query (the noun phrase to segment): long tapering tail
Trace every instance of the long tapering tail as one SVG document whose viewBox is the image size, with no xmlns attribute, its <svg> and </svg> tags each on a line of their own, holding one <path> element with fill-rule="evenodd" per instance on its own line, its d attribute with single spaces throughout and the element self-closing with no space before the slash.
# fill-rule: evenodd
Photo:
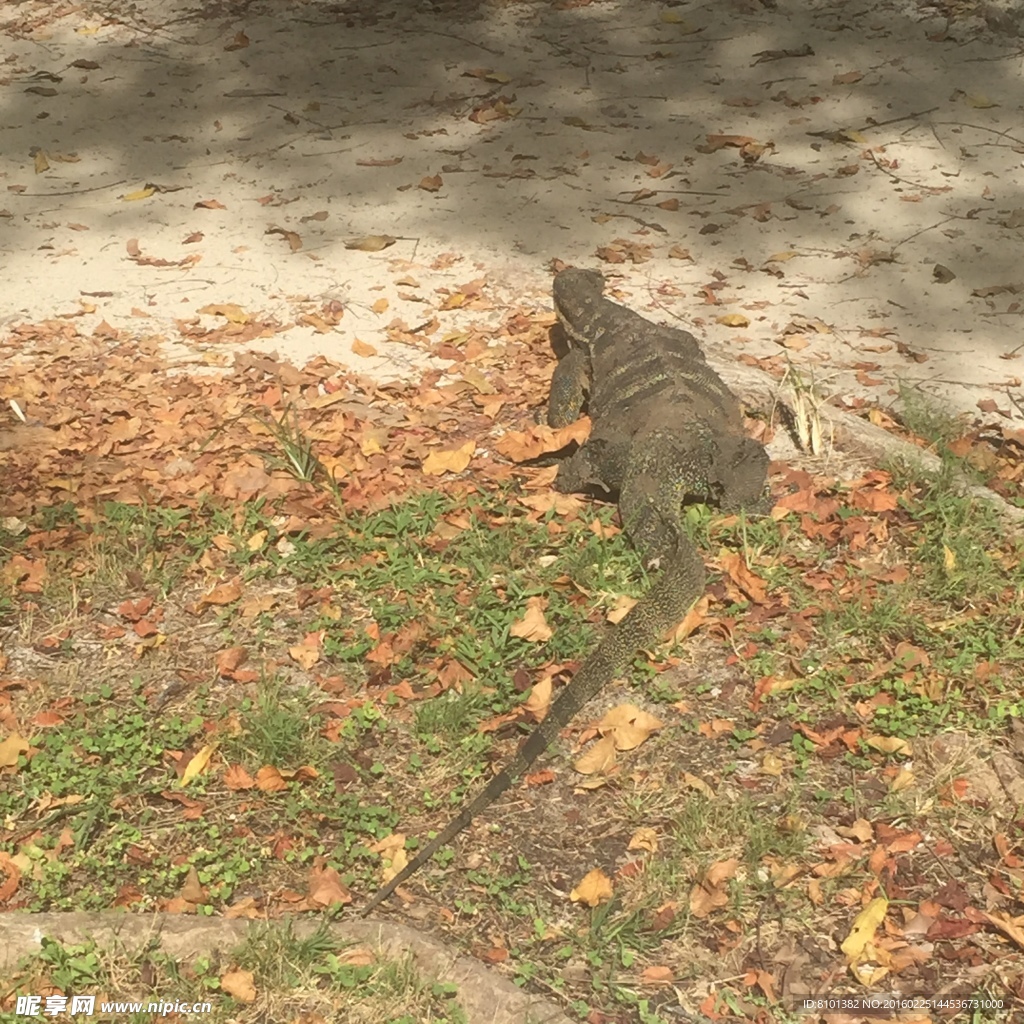
<svg viewBox="0 0 1024 1024">
<path fill-rule="evenodd" d="M 622 621 L 610 630 L 556 699 L 545 719 L 536 727 L 513 758 L 455 818 L 363 906 L 359 916 L 366 916 L 441 849 L 449 843 L 527 770 L 583 706 L 628 665 L 638 652 L 658 642 L 666 630 L 678 623 L 695 600 L 704 592 L 705 567 L 698 550 L 686 536 L 679 535 L 658 578 Z"/>
</svg>

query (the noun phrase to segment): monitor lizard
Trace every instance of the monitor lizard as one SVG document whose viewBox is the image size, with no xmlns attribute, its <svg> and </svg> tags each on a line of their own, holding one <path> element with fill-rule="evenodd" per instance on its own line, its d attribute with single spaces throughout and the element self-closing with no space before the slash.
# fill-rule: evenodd
<svg viewBox="0 0 1024 1024">
<path fill-rule="evenodd" d="M 599 489 L 617 497 L 623 526 L 648 566 L 661 568 L 654 583 L 616 627 L 612 626 L 508 764 L 417 855 L 366 903 L 360 912 L 364 917 L 459 833 L 520 777 L 590 699 L 681 619 L 705 588 L 705 565 L 683 525 L 683 507 L 692 502 L 712 502 L 724 510 L 767 511 L 763 494 L 769 459 L 763 445 L 745 435 L 739 402 L 706 361 L 697 341 L 689 332 L 655 324 L 604 297 L 604 278 L 598 271 L 569 268 L 557 273 L 553 283 L 554 306 L 570 347 L 553 372 L 547 420 L 555 428 L 572 422 L 585 410 L 593 423 L 589 439 L 559 466 L 554 487 L 566 493 Z"/>
</svg>

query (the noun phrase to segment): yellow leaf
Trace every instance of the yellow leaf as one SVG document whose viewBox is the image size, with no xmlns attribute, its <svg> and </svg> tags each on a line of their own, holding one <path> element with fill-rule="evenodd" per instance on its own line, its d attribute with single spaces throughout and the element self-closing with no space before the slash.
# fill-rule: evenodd
<svg viewBox="0 0 1024 1024">
<path fill-rule="evenodd" d="M 389 299 L 382 297 L 375 301 L 371 307 L 372 311 L 379 314 L 385 312 L 389 307 Z"/>
<path fill-rule="evenodd" d="M 725 326 L 740 327 L 748 327 L 750 322 L 748 318 L 741 314 L 731 313 L 716 318 L 716 322 Z"/>
<path fill-rule="evenodd" d="M 396 833 L 386 837 L 370 847 L 372 852 L 379 853 L 384 860 L 389 860 L 389 864 L 383 867 L 381 877 L 382 884 L 386 884 L 407 865 L 407 857 L 405 849 L 406 835 L 402 833 Z"/>
<path fill-rule="evenodd" d="M 37 150 L 34 156 L 34 169 L 37 174 L 43 173 L 50 169 L 50 165 L 45 154 L 42 150 Z"/>
<path fill-rule="evenodd" d="M 691 34 L 700 30 L 685 19 L 677 11 L 668 10 L 660 12 L 659 19 L 663 24 L 674 25 L 683 34 Z"/>
<path fill-rule="evenodd" d="M 521 706 L 540 720 L 546 715 L 551 703 L 553 685 L 552 680 L 549 676 L 534 685 L 527 699 Z"/>
<path fill-rule="evenodd" d="M 15 732 L 0 741 L 0 768 L 11 768 L 15 766 L 20 755 L 28 751 L 30 745 L 27 740 Z"/>
<path fill-rule="evenodd" d="M 628 844 L 628 850 L 643 850 L 649 852 L 657 852 L 658 848 L 657 834 L 654 829 L 647 827 L 641 827 L 635 831 Z"/>
<path fill-rule="evenodd" d="M 217 746 L 216 742 L 204 746 L 190 759 L 182 775 L 179 785 L 183 787 L 187 785 L 207 768 L 210 760 Z"/>
<path fill-rule="evenodd" d="M 852 963 L 863 957 L 876 931 L 884 920 L 888 906 L 888 900 L 883 897 L 876 897 L 860 912 L 854 922 L 849 934 L 841 945 L 842 951 Z"/>
<path fill-rule="evenodd" d="M 799 254 L 795 251 L 782 251 L 772 255 L 767 258 L 766 262 L 784 262 L 796 257 Z"/>
<path fill-rule="evenodd" d="M 377 349 L 372 345 L 359 339 L 354 339 L 351 345 L 351 351 L 360 357 L 369 358 L 377 355 Z"/>
<path fill-rule="evenodd" d="M 947 572 L 953 570 L 956 566 L 956 557 L 954 552 L 947 546 L 943 543 L 944 567 Z"/>
<path fill-rule="evenodd" d="M 969 106 L 978 109 L 986 109 L 998 106 L 1000 105 L 983 93 L 965 93 L 965 99 Z"/>
<path fill-rule="evenodd" d="M 619 623 L 637 603 L 636 599 L 624 595 L 620 595 L 616 602 L 615 606 L 608 612 L 606 617 L 609 622 L 613 624 Z"/>
<path fill-rule="evenodd" d="M 130 202 L 146 199 L 152 196 L 156 191 L 155 187 L 149 186 L 123 196 L 121 201 Z"/>
<path fill-rule="evenodd" d="M 605 873 L 599 869 L 594 869 L 585 876 L 570 894 L 570 899 L 574 902 L 582 902 L 591 907 L 595 907 L 611 898 L 613 894 L 613 889 L 611 881 Z"/>
</svg>

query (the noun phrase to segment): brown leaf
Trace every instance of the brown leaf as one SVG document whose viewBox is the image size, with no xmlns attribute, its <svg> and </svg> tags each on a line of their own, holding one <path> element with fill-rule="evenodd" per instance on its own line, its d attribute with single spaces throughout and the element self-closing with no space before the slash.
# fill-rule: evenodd
<svg viewBox="0 0 1024 1024">
<path fill-rule="evenodd" d="M 222 779 L 226 788 L 232 791 L 243 791 L 251 789 L 256 786 L 256 782 L 248 772 L 240 765 L 230 765 L 223 774 Z"/>
<path fill-rule="evenodd" d="M 242 592 L 241 584 L 235 579 L 226 583 L 216 586 L 201 598 L 197 604 L 201 608 L 206 605 L 223 606 L 231 603 L 239 598 Z"/>
<path fill-rule="evenodd" d="M 368 252 L 377 252 L 389 247 L 395 243 L 397 239 L 388 235 L 369 235 L 361 237 L 348 239 L 343 243 L 346 249 Z"/>
<path fill-rule="evenodd" d="M 476 442 L 471 440 L 456 450 L 433 452 L 424 459 L 421 467 L 424 474 L 431 476 L 439 476 L 448 472 L 461 473 L 467 468 L 476 450 Z"/>
<path fill-rule="evenodd" d="M 573 766 L 576 771 L 584 775 L 590 775 L 600 772 L 606 772 L 616 763 L 616 748 L 613 736 L 606 736 L 590 746 L 583 755 L 574 762 Z"/>
<path fill-rule="evenodd" d="M 353 898 L 342 882 L 340 875 L 335 869 L 327 867 L 315 867 L 311 870 L 309 890 L 309 895 L 311 902 L 320 907 L 351 903 Z"/>
<path fill-rule="evenodd" d="M 263 792 L 278 792 L 288 789 L 287 784 L 280 772 L 272 766 L 264 766 L 257 772 L 256 781 L 256 785 L 259 790 Z"/>
<path fill-rule="evenodd" d="M 245 32 L 240 30 L 236 33 L 231 42 L 224 46 L 224 51 L 229 52 L 246 48 L 250 45 L 250 41 Z"/>
<path fill-rule="evenodd" d="M 534 642 L 545 642 L 553 636 L 553 631 L 546 621 L 543 611 L 547 604 L 547 599 L 535 595 L 527 600 L 527 610 L 523 618 L 513 623 L 510 628 L 510 635 Z"/>
<path fill-rule="evenodd" d="M 716 152 L 721 149 L 730 147 L 739 148 L 756 144 L 756 140 L 748 136 L 729 134 L 708 134 L 704 145 L 695 147 L 698 152 L 708 154 Z"/>
<path fill-rule="evenodd" d="M 199 880 L 198 874 L 194 866 L 190 866 L 180 892 L 181 897 L 188 902 L 192 904 L 204 904 L 208 901 L 208 896 L 206 891 Z"/>
<path fill-rule="evenodd" d="M 292 252 L 296 252 L 301 250 L 303 245 L 300 234 L 292 230 L 275 227 L 266 229 L 265 234 L 270 235 L 278 235 L 286 239 Z"/>
</svg>

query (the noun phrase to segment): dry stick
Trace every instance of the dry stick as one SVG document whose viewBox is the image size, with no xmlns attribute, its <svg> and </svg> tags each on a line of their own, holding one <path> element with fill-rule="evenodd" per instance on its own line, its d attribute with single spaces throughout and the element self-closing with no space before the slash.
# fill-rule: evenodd
<svg viewBox="0 0 1024 1024">
<path fill-rule="evenodd" d="M 1024 145 L 1024 141 L 1008 134 L 1008 131 L 1000 131 L 987 126 L 957 121 L 934 121 L 930 124 L 937 125 L 952 125 L 960 127 L 964 127 L 987 131 L 1000 137 L 1005 138 L 1020 145 Z"/>
<path fill-rule="evenodd" d="M 82 194 L 119 186 L 126 183 L 126 179 L 123 179 L 109 184 L 77 189 L 41 193 L 23 192 L 13 193 L 19 196 L 44 197 L 50 197 Z"/>
<path fill-rule="evenodd" d="M 922 111 L 896 117 L 879 122 L 870 122 L 864 125 L 860 128 L 852 129 L 844 129 L 847 131 L 855 131 L 862 132 L 900 122 L 907 120 L 918 119 L 939 109 L 937 106 Z M 816 137 L 826 137 L 834 135 L 837 130 L 831 129 L 826 131 L 808 132 L 805 134 Z"/>
</svg>

